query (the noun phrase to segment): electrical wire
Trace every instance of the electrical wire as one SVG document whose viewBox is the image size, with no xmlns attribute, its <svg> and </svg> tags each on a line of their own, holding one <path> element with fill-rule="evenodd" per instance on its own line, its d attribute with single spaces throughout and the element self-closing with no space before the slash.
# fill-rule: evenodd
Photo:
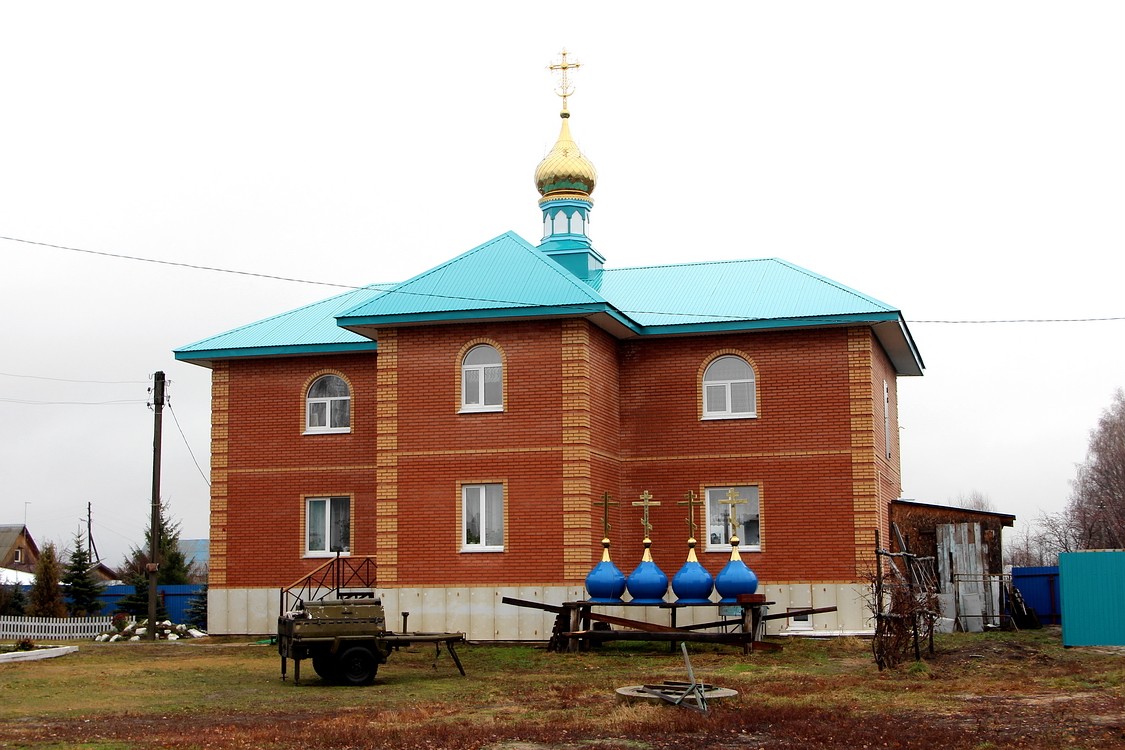
<svg viewBox="0 0 1125 750">
<path fill-rule="evenodd" d="M 103 401 L 48 401 L 6 398 L 0 398 L 0 402 L 21 404 L 26 405 L 85 405 L 94 406 L 136 404 L 146 403 L 145 399 L 126 399 Z"/>
<path fill-rule="evenodd" d="M 338 284 L 286 277 L 261 273 L 242 271 L 171 261 L 92 250 L 6 236 L 0 236 L 0 240 L 3 240 L 104 257 L 200 270 L 224 273 L 306 284 L 310 284 L 355 289 L 363 288 L 350 285 Z"/>
<path fill-rule="evenodd" d="M 523 301 L 417 292 L 399 289 L 394 285 L 372 285 L 360 286 L 282 276 L 255 272 L 244 271 L 100 251 L 0 235 L 0 240 L 26 244 L 103 257 L 206 271 L 274 280 L 355 290 L 370 290 L 388 293 L 461 301 L 481 302 L 506 305 L 533 306 L 533 303 Z M 1117 321 L 1125 320 L 1125 316 L 1104 317 L 1036 319 L 1032 318 L 980 320 L 944 320 L 938 319 L 909 321 L 915 324 L 950 324 L 954 325 L 1082 323 Z M 743 318 L 739 316 L 708 314 L 704 313 L 624 309 L 620 311 L 628 314 L 648 314 L 736 321 Z M 599 308 L 576 305 L 572 310 L 596 312 Z"/>
<path fill-rule="evenodd" d="M 169 398 L 167 405 L 182 439 L 195 466 L 200 475 L 209 488 L 211 483 L 202 469 L 199 464 L 184 433 L 176 415 L 172 407 L 171 401 Z"/>
<path fill-rule="evenodd" d="M 908 322 L 912 324 L 953 324 L 957 325 L 968 324 L 1036 324 L 1059 323 L 1075 323 L 1104 322 L 1125 320 L 1125 316 L 1110 317 L 1065 318 L 1045 319 L 1003 319 L 981 320 L 913 320 Z"/>
<path fill-rule="evenodd" d="M 82 380 L 50 377 L 34 375 L 0 372 L 0 376 L 44 380 L 58 382 L 62 382 L 82 384 L 127 385 L 142 385 L 147 383 L 147 381 L 112 381 L 90 380 Z"/>
</svg>

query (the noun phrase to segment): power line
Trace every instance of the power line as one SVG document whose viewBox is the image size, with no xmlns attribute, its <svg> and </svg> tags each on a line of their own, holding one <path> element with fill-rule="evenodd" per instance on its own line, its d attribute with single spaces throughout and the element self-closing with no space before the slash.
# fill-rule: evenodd
<svg viewBox="0 0 1125 750">
<path fill-rule="evenodd" d="M 211 483 L 202 469 L 192 450 L 188 441 L 178 421 L 178 419 L 172 407 L 170 398 L 167 402 L 168 409 L 172 416 L 180 435 L 197 470 L 209 488 Z"/>
<path fill-rule="evenodd" d="M 1125 315 L 1115 317 L 1060 318 L 1050 319 L 1004 319 L 982 320 L 916 320 L 908 321 L 912 324 L 1024 324 L 1069 323 L 1104 322 L 1125 320 Z"/>
<path fill-rule="evenodd" d="M 131 385 L 146 384 L 147 381 L 113 381 L 91 380 L 84 380 L 60 378 L 34 375 L 0 372 L 0 376 L 42 380 L 82 384 Z"/>
<path fill-rule="evenodd" d="M 171 261 L 92 250 L 5 236 L 0 235 L 0 239 L 15 242 L 104 257 L 200 270 L 299 283 L 355 289 L 362 287 L 286 277 L 261 273 L 242 271 Z"/>
<path fill-rule="evenodd" d="M 104 401 L 48 401 L 4 398 L 0 398 L 0 402 L 21 404 L 28 405 L 80 405 L 99 406 L 112 405 L 135 404 L 146 403 L 145 399 L 124 399 Z"/>
<path fill-rule="evenodd" d="M 457 295 L 446 295 L 398 289 L 393 285 L 372 285 L 360 286 L 304 279 L 254 272 L 244 271 L 93 250 L 0 235 L 2 240 L 104 257 L 244 276 L 297 283 L 333 287 L 358 291 L 363 290 L 381 291 L 388 294 L 398 294 L 460 301 L 481 302 L 508 305 L 532 306 L 530 302 Z M 937 319 L 908 321 L 915 324 L 985 325 L 1111 322 L 1125 320 L 1125 316 L 1099 317 L 1037 319 L 1037 318 L 961 320 Z M 690 312 L 677 312 L 653 310 L 624 310 L 620 312 L 631 314 L 645 314 L 700 318 L 710 318 L 716 320 L 742 320 L 741 316 L 724 315 Z M 596 308 L 577 305 L 573 309 L 579 312 L 585 310 L 596 312 Z"/>
</svg>

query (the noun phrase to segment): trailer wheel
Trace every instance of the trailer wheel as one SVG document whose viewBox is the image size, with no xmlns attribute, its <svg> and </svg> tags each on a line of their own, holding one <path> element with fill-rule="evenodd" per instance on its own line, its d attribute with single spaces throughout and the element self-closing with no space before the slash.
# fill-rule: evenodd
<svg viewBox="0 0 1125 750">
<path fill-rule="evenodd" d="M 370 649 L 364 646 L 354 646 L 344 651 L 338 658 L 335 675 L 337 680 L 343 684 L 357 686 L 369 685 L 373 682 L 378 668 L 378 662 Z"/>
<path fill-rule="evenodd" d="M 312 662 L 314 670 L 321 679 L 330 682 L 335 682 L 337 678 L 335 658 L 331 655 L 326 653 L 324 654 L 316 654 L 312 656 Z"/>
</svg>

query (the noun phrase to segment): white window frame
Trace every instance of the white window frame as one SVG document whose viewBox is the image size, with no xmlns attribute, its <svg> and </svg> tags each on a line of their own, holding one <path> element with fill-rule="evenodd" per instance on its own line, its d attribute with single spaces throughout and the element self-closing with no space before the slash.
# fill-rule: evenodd
<svg viewBox="0 0 1125 750">
<path fill-rule="evenodd" d="M 505 488 L 503 483 L 469 483 L 461 485 L 461 552 L 504 552 L 504 528 L 506 517 L 504 509 L 505 503 Z M 481 536 L 479 541 L 471 543 L 469 532 L 470 504 L 475 504 L 476 517 L 481 518 L 481 526 L 487 529 L 490 518 L 490 512 L 488 508 L 488 493 L 499 493 L 499 509 L 491 511 L 500 515 L 499 544 L 493 539 L 491 544 L 486 542 L 485 537 Z"/>
<path fill-rule="evenodd" d="M 730 542 L 730 525 L 724 513 L 732 506 L 720 505 L 717 518 L 712 508 L 713 502 L 718 506 L 718 500 L 726 498 L 730 489 L 734 487 L 742 498 L 751 502 L 733 506 L 738 517 L 743 520 L 739 530 L 739 551 L 761 551 L 761 506 L 760 489 L 757 485 L 742 484 L 738 485 L 708 486 L 704 488 L 704 517 L 705 551 L 710 552 L 722 551 L 729 552 L 732 548 Z M 758 525 L 757 541 L 751 542 L 743 536 L 747 522 L 755 520 Z M 717 537 L 718 541 L 711 541 Z"/>
<path fill-rule="evenodd" d="M 13 563 L 23 563 L 23 552 L 22 548 L 18 547 L 14 550 L 14 554 Z"/>
<path fill-rule="evenodd" d="M 306 393 L 306 402 L 305 407 L 306 423 L 305 434 L 351 433 L 351 392 L 350 385 L 340 376 L 330 373 L 318 377 L 310 384 Z M 347 396 L 338 396 L 316 397 L 311 396 L 313 389 L 327 378 L 333 378 L 340 381 L 347 390 Z M 347 425 L 339 426 L 332 424 L 334 412 L 333 406 L 340 402 L 347 402 Z M 323 406 L 325 419 L 325 425 L 312 425 L 313 417 L 316 406 Z"/>
<path fill-rule="evenodd" d="M 503 359 L 498 349 L 488 344 L 479 344 L 470 348 L 463 356 L 461 366 L 461 413 L 500 412 L 504 411 L 504 390 Z M 495 355 L 497 361 L 483 364 L 466 364 L 472 354 L 487 350 Z M 499 384 L 499 390 L 494 403 L 487 403 L 486 379 L 492 375 Z M 475 388 L 470 386 L 470 376 L 476 377 Z"/>
<path fill-rule="evenodd" d="M 891 414 L 890 413 L 890 391 L 888 382 L 884 379 L 883 384 L 884 431 L 885 429 L 885 458 L 889 460 L 892 456 Z"/>
<path fill-rule="evenodd" d="M 786 629 L 789 631 L 810 631 L 814 629 L 812 620 L 813 616 L 812 613 L 800 616 L 792 616 L 788 618 L 788 624 Z M 787 607 L 787 613 L 796 610 L 806 609 L 809 607 Z M 805 619 L 797 619 L 797 617 L 802 617 Z"/>
<path fill-rule="evenodd" d="M 701 386 L 701 392 L 703 413 L 702 420 L 741 419 L 757 418 L 756 374 L 752 365 L 741 356 L 733 355 L 722 355 L 709 363 L 704 373 Z M 737 361 L 749 368 L 750 378 L 721 379 L 716 377 L 709 379 L 709 375 L 719 364 L 729 360 Z M 748 387 L 749 411 L 733 411 L 732 391 L 741 385 Z M 708 393 L 717 389 L 722 395 L 724 408 L 711 410 Z"/>
<path fill-rule="evenodd" d="M 341 556 L 349 556 L 351 552 L 353 503 L 351 496 L 318 496 L 305 498 L 304 551 L 305 557 L 334 557 L 336 552 L 332 547 L 332 505 L 339 503 L 347 503 L 347 543 L 341 551 Z M 318 503 L 324 503 L 323 526 L 319 530 L 323 537 L 323 543 L 324 549 L 315 549 L 311 548 L 314 518 L 312 507 Z"/>
</svg>

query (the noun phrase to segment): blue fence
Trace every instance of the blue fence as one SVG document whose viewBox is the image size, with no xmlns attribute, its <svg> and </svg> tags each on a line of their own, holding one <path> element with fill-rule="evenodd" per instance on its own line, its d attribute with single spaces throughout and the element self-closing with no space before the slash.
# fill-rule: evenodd
<svg viewBox="0 0 1125 750">
<path fill-rule="evenodd" d="M 1061 604 L 1059 586 L 1059 566 L 1049 566 L 1045 567 L 1013 567 L 1012 572 L 1012 583 L 1019 590 L 1025 601 L 1037 614 L 1042 624 L 1061 624 Z"/>
<path fill-rule="evenodd" d="M 157 589 L 170 620 L 177 624 L 186 622 L 186 611 L 192 598 L 203 588 L 203 584 L 190 584 L 186 585 L 160 585 Z M 114 585 L 103 588 L 99 598 L 103 605 L 101 614 L 111 614 L 116 611 L 118 602 L 135 591 L 132 585 Z"/>
<path fill-rule="evenodd" d="M 173 623 L 180 624 L 187 622 L 186 612 L 193 597 L 203 588 L 203 584 L 189 584 L 185 585 L 161 585 L 157 587 L 161 599 L 170 619 Z M 117 606 L 119 601 L 134 592 L 134 587 L 130 585 L 111 585 L 102 588 L 98 598 L 102 605 L 98 615 L 111 615 L 117 611 Z M 31 585 L 21 586 L 25 597 L 30 597 Z"/>
</svg>

